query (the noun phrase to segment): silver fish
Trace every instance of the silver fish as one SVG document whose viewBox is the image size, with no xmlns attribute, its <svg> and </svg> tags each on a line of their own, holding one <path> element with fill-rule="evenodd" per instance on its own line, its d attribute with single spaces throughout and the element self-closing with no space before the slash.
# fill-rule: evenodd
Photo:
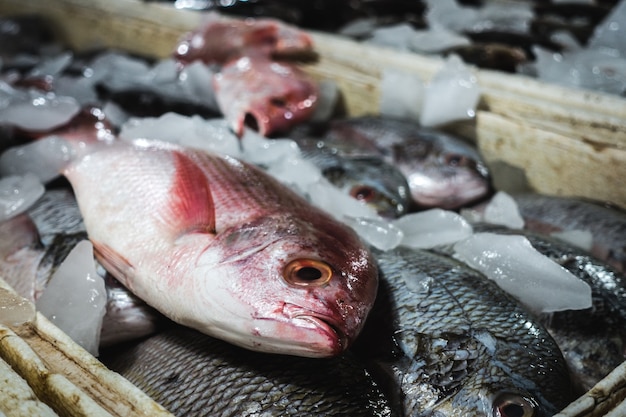
<svg viewBox="0 0 626 417">
<path fill-rule="evenodd" d="M 371 371 L 378 381 L 402 408 L 406 416 L 422 417 L 429 416 L 551 416 L 574 399 L 566 364 L 557 345 L 542 325 L 532 317 L 511 297 L 481 274 L 450 258 L 425 251 L 397 248 L 386 252 L 374 250 L 381 274 L 379 296 L 364 330 L 354 348 L 359 355 L 371 364 Z"/>
<path fill-rule="evenodd" d="M 66 189 L 48 190 L 37 203 L 24 214 L 0 223 L 0 272 L 5 280 L 24 297 L 34 302 L 40 297 L 54 273 L 77 243 L 87 238 L 77 204 L 71 192 Z M 163 318 L 159 313 L 127 290 L 100 266 L 98 272 L 105 281 L 107 296 L 106 310 L 103 320 L 99 346 L 107 346 L 147 336 L 155 332 Z"/>
<path fill-rule="evenodd" d="M 300 138 L 295 140 L 301 151 L 302 156 L 316 165 L 321 171 L 325 178 L 346 194 L 371 207 L 381 216 L 387 218 L 396 218 L 406 214 L 411 204 L 411 199 L 408 185 L 405 177 L 397 168 L 378 157 L 352 157 L 342 156 L 319 140 L 307 138 Z"/>
<path fill-rule="evenodd" d="M 622 272 L 626 272 L 626 213 L 620 209 L 603 206 L 598 202 L 568 197 L 549 196 L 537 194 L 519 194 L 513 196 L 520 212 L 525 221 L 525 228 L 544 233 L 572 230 L 585 230 L 591 232 L 593 239 L 591 251 L 594 256 L 605 261 L 615 268 Z"/>
<path fill-rule="evenodd" d="M 349 351 L 339 357 L 328 359 L 313 359 L 260 353 L 242 349 L 181 326 L 174 325 L 137 344 L 133 343 L 103 352 L 100 358 L 108 367 L 128 379 L 175 415 L 180 416 L 216 416 L 229 417 L 285 416 L 310 417 L 320 416 L 390 417 L 395 415 L 375 383 L 359 361 Z"/>
<path fill-rule="evenodd" d="M 324 142 L 324 146 L 334 149 L 339 155 L 380 157 L 398 168 L 406 178 L 413 201 L 419 208 L 438 207 L 448 209 L 455 209 L 485 197 L 490 191 L 490 178 L 488 169 L 477 150 L 458 137 L 433 129 L 422 127 L 413 121 L 373 116 L 365 116 L 331 121 L 327 124 L 300 127 L 291 132 L 290 136 L 296 140 L 302 137 L 317 138 Z"/>
</svg>

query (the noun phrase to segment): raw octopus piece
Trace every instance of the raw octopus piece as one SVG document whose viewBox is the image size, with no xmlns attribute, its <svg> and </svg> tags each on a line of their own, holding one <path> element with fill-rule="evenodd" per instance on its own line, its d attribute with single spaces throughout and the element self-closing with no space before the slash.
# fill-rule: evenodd
<svg viewBox="0 0 626 417">
<path fill-rule="evenodd" d="M 216 13 L 210 13 L 200 28 L 187 34 L 176 47 L 174 57 L 181 62 L 186 64 L 196 60 L 201 60 L 207 64 L 223 64 L 232 59 L 247 55 L 259 55 L 268 57 L 301 53 L 307 54 L 312 52 L 313 41 L 309 35 L 293 26 L 288 25 L 274 19 L 252 19 L 238 20 L 225 18 Z"/>
<path fill-rule="evenodd" d="M 317 85 L 302 71 L 293 65 L 273 61 L 260 57 L 247 56 L 237 59 L 224 66 L 221 72 L 214 77 L 214 86 L 218 104 L 225 117 L 238 136 L 243 135 L 244 124 L 250 124 L 262 135 L 267 136 L 273 133 L 286 131 L 311 117 L 317 103 L 318 91 Z"/>
</svg>

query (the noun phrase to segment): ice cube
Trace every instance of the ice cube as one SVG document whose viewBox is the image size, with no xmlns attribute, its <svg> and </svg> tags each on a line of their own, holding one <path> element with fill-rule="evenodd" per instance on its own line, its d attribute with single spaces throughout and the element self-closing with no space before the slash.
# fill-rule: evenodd
<svg viewBox="0 0 626 417">
<path fill-rule="evenodd" d="M 0 172 L 3 176 L 12 175 L 25 175 L 28 173 L 34 174 L 42 183 L 46 183 L 60 175 L 61 170 L 75 155 L 75 153 L 65 140 L 56 136 L 49 136 L 24 145 L 13 147 L 6 150 L 0 157 Z"/>
<path fill-rule="evenodd" d="M 522 236 L 502 235 L 491 233 L 477 233 L 472 236 L 454 245 L 455 256 L 473 268 L 479 270 L 535 313 L 547 313 L 571 309 L 575 310 L 588 308 L 592 306 L 591 291 L 589 285 L 562 267 L 534 249 L 526 237 Z"/>
<path fill-rule="evenodd" d="M 582 49 L 560 53 L 554 53 L 546 51 L 538 47 L 533 47 L 536 57 L 535 67 L 538 78 L 544 81 L 550 82 L 569 87 L 588 88 L 615 94 L 623 94 L 626 90 L 626 58 L 620 57 L 605 49 Z"/>
<path fill-rule="evenodd" d="M 422 110 L 422 104 L 424 97 L 424 85 L 421 79 L 415 74 L 408 73 L 397 70 L 389 69 L 383 70 L 380 85 L 380 92 L 381 90 L 379 109 L 380 114 L 392 117 L 407 118 L 418 121 Z"/>
<path fill-rule="evenodd" d="M 51 57 L 47 57 L 31 70 L 28 75 L 31 77 L 36 77 L 55 76 L 60 73 L 70 65 L 73 59 L 73 53 L 66 51 Z"/>
<path fill-rule="evenodd" d="M 460 5 L 454 0 L 427 0 L 426 19 L 430 26 L 440 26 L 459 33 L 468 32 L 477 32 L 489 30 L 499 30 L 520 33 L 527 33 L 534 15 L 531 4 L 517 3 L 511 3 L 501 4 L 490 2 L 479 8 L 469 6 L 465 7 Z"/>
<path fill-rule="evenodd" d="M 371 36 L 366 42 L 376 45 L 389 47 L 400 50 L 409 50 L 415 30 L 410 24 L 404 23 L 378 28 L 373 31 Z"/>
<path fill-rule="evenodd" d="M 476 8 L 460 6 L 455 0 L 426 0 L 427 9 L 425 15 L 426 20 L 431 27 L 434 26 L 443 27 L 458 33 L 461 33 L 471 28 L 478 19 L 479 12 Z"/>
<path fill-rule="evenodd" d="M 176 89 L 180 91 L 183 98 L 188 99 L 192 101 L 203 105 L 218 112 L 219 108 L 215 97 L 215 93 L 212 80 L 215 73 L 207 66 L 200 61 L 196 61 L 184 67 L 180 72 Z"/>
<path fill-rule="evenodd" d="M 346 216 L 343 221 L 355 230 L 362 239 L 371 245 L 381 250 L 391 250 L 399 245 L 403 238 L 403 232 L 389 221 L 379 218 L 359 218 Z"/>
<path fill-rule="evenodd" d="M 341 221 L 346 216 L 361 218 L 377 218 L 378 216 L 374 210 L 365 204 L 346 194 L 322 177 L 319 180 L 308 185 L 306 192 L 309 198 L 312 203 L 328 212 Z"/>
<path fill-rule="evenodd" d="M 30 131 L 45 131 L 53 129 L 62 125 L 70 121 L 81 109 L 80 104 L 72 97 L 61 96 L 51 93 L 43 93 L 33 90 L 26 96 L 17 96 L 12 98 L 10 104 L 6 107 L 0 109 L 0 123 L 12 125 Z"/>
<path fill-rule="evenodd" d="M 35 304 L 37 309 L 80 345 L 95 356 L 97 356 L 102 322 L 106 308 L 106 291 L 103 279 L 97 274 L 93 254 L 93 245 L 86 240 L 78 243 L 61 264 L 51 278 L 46 288 Z"/>
<path fill-rule="evenodd" d="M 227 123 L 221 118 L 206 120 L 198 116 L 185 116 L 174 113 L 167 113 L 157 118 L 132 118 L 127 122 L 123 124 L 119 135 L 121 139 L 129 141 L 142 138 L 144 139 L 164 141 L 187 147 L 205 150 L 237 157 L 241 154 L 239 140 L 228 127 Z"/>
<path fill-rule="evenodd" d="M 621 0 L 618 4 L 613 7 L 611 11 L 600 24 L 595 27 L 594 32 L 587 44 L 587 48 L 608 48 L 617 51 L 621 57 L 626 58 L 626 0 Z"/>
<path fill-rule="evenodd" d="M 63 75 L 55 78 L 55 91 L 57 95 L 71 97 L 77 100 L 78 103 L 82 106 L 91 105 L 99 103 L 98 96 L 92 79 L 84 76 L 73 76 Z"/>
<path fill-rule="evenodd" d="M 284 159 L 293 158 L 298 158 L 300 155 L 300 151 L 297 145 L 293 140 L 287 139 L 268 139 L 254 131 L 246 128 L 241 139 L 241 146 L 243 150 L 241 157 L 245 160 L 251 163 L 268 167 Z"/>
<path fill-rule="evenodd" d="M 472 227 L 465 219 L 455 212 L 441 209 L 432 209 L 424 211 L 405 215 L 393 221 L 393 225 L 403 232 L 403 238 L 400 245 L 415 248 L 430 248 L 442 245 L 451 244 L 471 236 L 473 231 Z"/>
<path fill-rule="evenodd" d="M 4 221 L 25 211 L 41 197 L 45 191 L 45 188 L 34 174 L 27 173 L 23 176 L 8 176 L 0 179 L 0 221 Z"/>
<path fill-rule="evenodd" d="M 420 122 L 423 126 L 436 126 L 457 120 L 470 119 L 475 116 L 475 110 L 481 94 L 477 79 L 473 72 L 468 68 L 458 56 L 450 55 L 443 66 L 434 76 L 426 88 L 423 101 Z"/>
<path fill-rule="evenodd" d="M 517 204 L 513 198 L 507 193 L 499 191 L 492 198 L 486 206 L 484 212 L 484 216 L 483 220 L 488 223 L 502 225 L 514 229 L 521 229 L 524 225 L 524 220 L 519 211 Z"/>
<path fill-rule="evenodd" d="M 282 182 L 292 187 L 302 193 L 306 193 L 309 185 L 321 180 L 322 176 L 320 169 L 312 163 L 300 157 L 292 157 L 279 160 L 267 168 L 267 172 Z"/>
</svg>

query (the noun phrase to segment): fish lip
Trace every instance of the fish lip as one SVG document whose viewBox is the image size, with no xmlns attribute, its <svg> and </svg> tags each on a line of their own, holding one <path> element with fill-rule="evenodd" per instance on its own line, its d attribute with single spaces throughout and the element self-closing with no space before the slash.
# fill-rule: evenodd
<svg viewBox="0 0 626 417">
<path fill-rule="evenodd" d="M 331 349 L 331 354 L 335 355 L 340 353 L 346 349 L 348 345 L 348 336 L 342 331 L 337 323 L 329 317 L 317 314 L 310 313 L 296 316 L 293 318 L 307 321 L 314 324 L 316 328 L 323 331 L 333 342 Z"/>
<path fill-rule="evenodd" d="M 284 310 L 289 318 L 304 321 L 313 324 L 316 329 L 321 331 L 332 341 L 330 352 L 333 355 L 339 354 L 347 348 L 349 344 L 349 337 L 342 329 L 341 323 L 330 316 L 323 314 L 292 304 L 284 304 Z"/>
</svg>

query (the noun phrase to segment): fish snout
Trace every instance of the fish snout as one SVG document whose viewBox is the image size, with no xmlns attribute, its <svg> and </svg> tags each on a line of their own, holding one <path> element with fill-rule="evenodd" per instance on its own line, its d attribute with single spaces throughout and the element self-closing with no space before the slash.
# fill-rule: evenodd
<svg viewBox="0 0 626 417">
<path fill-rule="evenodd" d="M 283 308 L 283 312 L 290 320 L 294 324 L 309 335 L 304 337 L 309 341 L 309 346 L 315 348 L 309 350 L 308 354 L 303 354 L 303 356 L 319 357 L 328 357 L 337 356 L 347 349 L 350 343 L 350 339 L 344 330 L 345 325 L 342 321 L 335 318 L 332 313 L 323 313 L 306 308 L 293 304 L 285 304 Z"/>
</svg>

